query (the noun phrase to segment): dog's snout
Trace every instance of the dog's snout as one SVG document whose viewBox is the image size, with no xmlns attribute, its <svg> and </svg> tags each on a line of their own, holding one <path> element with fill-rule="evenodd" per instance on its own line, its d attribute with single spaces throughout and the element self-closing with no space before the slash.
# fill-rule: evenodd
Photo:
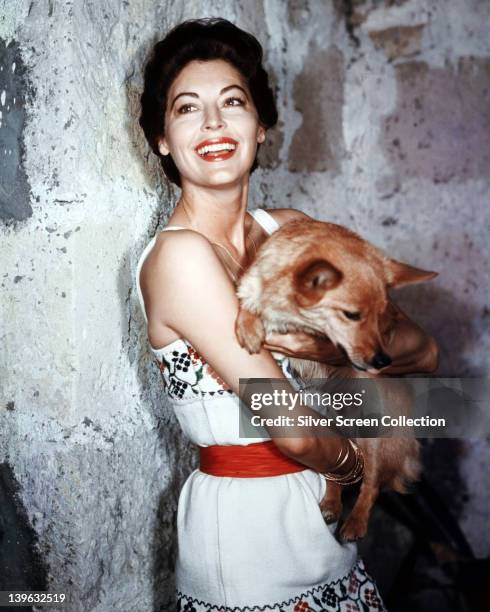
<svg viewBox="0 0 490 612">
<path fill-rule="evenodd" d="M 388 366 L 392 363 L 392 359 L 385 353 L 379 350 L 374 356 L 371 361 L 371 366 L 376 369 L 381 369 Z"/>
</svg>

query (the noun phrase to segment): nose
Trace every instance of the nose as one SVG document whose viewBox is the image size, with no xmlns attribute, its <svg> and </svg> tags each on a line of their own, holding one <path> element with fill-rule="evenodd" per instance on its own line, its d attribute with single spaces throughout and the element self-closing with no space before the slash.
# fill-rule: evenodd
<svg viewBox="0 0 490 612">
<path fill-rule="evenodd" d="M 374 368 L 379 370 L 390 365 L 392 362 L 391 358 L 387 354 L 382 351 L 378 351 L 371 360 L 370 365 Z"/>
<path fill-rule="evenodd" d="M 225 123 L 220 112 L 218 108 L 214 107 L 207 109 L 204 118 L 203 129 L 207 131 L 219 129 L 224 127 Z"/>
</svg>

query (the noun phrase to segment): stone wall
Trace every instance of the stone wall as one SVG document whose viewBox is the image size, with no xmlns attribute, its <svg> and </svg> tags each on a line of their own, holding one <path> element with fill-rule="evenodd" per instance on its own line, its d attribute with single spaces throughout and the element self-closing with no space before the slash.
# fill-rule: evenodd
<svg viewBox="0 0 490 612">
<path fill-rule="evenodd" d="M 386 1 L 256 0 L 252 2 L 115 0 L 0 2 L 0 250 L 2 258 L 0 460 L 13 468 L 27 516 L 37 534 L 51 589 L 71 593 L 70 610 L 170 610 L 175 546 L 173 522 L 178 491 L 196 460 L 193 448 L 179 435 L 177 422 L 162 397 L 157 370 L 150 357 L 134 285 L 135 266 L 141 250 L 165 220 L 178 194 L 163 179 L 136 123 L 142 64 L 150 46 L 175 24 L 186 18 L 222 15 L 255 34 L 262 43 L 279 102 L 280 122 L 261 151 L 262 168 L 254 174 L 250 206 L 296 207 L 320 219 L 346 224 L 397 258 L 440 273 L 436 281 L 398 292 L 396 300 L 440 342 L 443 375 L 488 376 L 488 201 L 490 193 L 490 4 L 482 0 L 410 0 Z M 439 472 L 443 488 L 462 490 L 455 506 L 476 553 L 490 554 L 487 520 L 488 488 L 480 482 L 490 461 L 489 445 L 485 441 L 458 445 L 459 455 Z"/>
</svg>

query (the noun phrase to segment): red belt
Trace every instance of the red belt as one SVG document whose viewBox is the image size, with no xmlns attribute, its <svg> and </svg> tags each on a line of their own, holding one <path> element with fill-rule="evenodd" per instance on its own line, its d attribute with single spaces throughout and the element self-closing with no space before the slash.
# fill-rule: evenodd
<svg viewBox="0 0 490 612">
<path fill-rule="evenodd" d="M 214 476 L 247 478 L 275 476 L 302 471 L 309 468 L 281 453 L 271 440 L 247 445 L 232 445 L 228 446 L 216 445 L 205 447 L 200 447 L 200 471 Z"/>
</svg>

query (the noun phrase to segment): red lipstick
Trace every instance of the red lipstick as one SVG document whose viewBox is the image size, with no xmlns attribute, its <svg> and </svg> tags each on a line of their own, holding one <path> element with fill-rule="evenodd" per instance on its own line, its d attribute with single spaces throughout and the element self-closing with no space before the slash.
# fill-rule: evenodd
<svg viewBox="0 0 490 612">
<path fill-rule="evenodd" d="M 195 148 L 196 153 L 204 160 L 210 162 L 227 160 L 234 154 L 238 145 L 237 141 L 228 137 L 219 137 L 217 138 L 207 139 L 198 144 Z"/>
</svg>

